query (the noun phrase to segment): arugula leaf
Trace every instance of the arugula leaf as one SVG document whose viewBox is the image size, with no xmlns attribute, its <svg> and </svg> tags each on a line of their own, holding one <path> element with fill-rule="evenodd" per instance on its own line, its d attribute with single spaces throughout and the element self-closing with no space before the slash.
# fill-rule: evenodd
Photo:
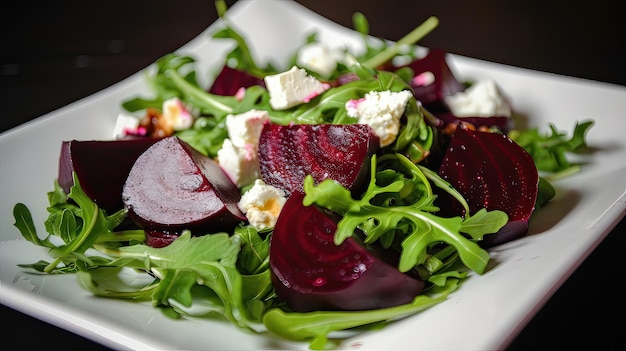
<svg viewBox="0 0 626 351">
<path fill-rule="evenodd" d="M 381 71 L 379 77 L 372 74 L 368 77 L 350 82 L 340 86 L 331 88 L 327 90 L 315 98 L 309 103 L 292 108 L 292 114 L 286 116 L 288 119 L 279 121 L 280 124 L 287 124 L 293 121 L 297 123 L 310 124 L 319 124 L 323 123 L 344 124 L 356 123 L 356 119 L 349 117 L 345 108 L 345 103 L 352 99 L 360 99 L 368 93 L 372 91 L 381 91 L 390 90 L 395 92 L 410 88 L 406 82 L 391 73 Z"/>
<path fill-rule="evenodd" d="M 237 44 L 233 50 L 226 55 L 226 62 L 229 62 L 233 64 L 234 68 L 247 72 L 258 77 L 264 77 L 264 76 L 277 73 L 277 71 L 269 62 L 266 67 L 260 67 L 255 61 L 251 51 L 245 39 L 234 27 L 226 15 L 226 6 L 224 0 L 217 0 L 216 4 L 219 16 L 225 24 L 226 27 L 214 33 L 212 37 L 216 39 L 233 39 Z"/>
<path fill-rule="evenodd" d="M 223 308 L 221 312 L 227 319 L 241 327 L 248 328 L 258 322 L 259 313 L 255 303 L 263 299 L 271 287 L 269 272 L 251 276 L 246 279 L 237 269 L 236 263 L 241 250 L 242 240 L 239 235 L 231 236 L 227 233 L 209 234 L 192 238 L 190 231 L 185 231 L 173 242 L 164 248 L 154 248 L 143 245 L 136 245 L 113 248 L 99 247 L 103 252 L 117 258 L 108 263 L 107 267 L 123 267 L 150 272 L 158 279 L 132 292 L 115 289 L 105 290 L 100 288 L 103 275 L 98 268 L 80 272 L 82 284 L 96 295 L 131 298 L 140 297 L 144 298 L 147 290 L 154 305 L 165 309 L 169 308 L 171 313 L 185 313 L 181 308 L 192 307 L 192 290 L 197 284 L 210 289 L 219 299 L 219 303 Z M 106 276 L 109 280 L 111 272 L 107 268 Z M 257 283 L 244 285 L 244 281 Z M 252 312 L 250 306 L 256 310 Z M 171 300 L 177 301 L 174 305 Z"/>
<path fill-rule="evenodd" d="M 44 273 L 65 273 L 72 272 L 107 261 L 101 257 L 90 257 L 85 254 L 103 234 L 113 234 L 108 237 L 117 241 L 112 231 L 126 218 L 126 210 L 121 210 L 109 216 L 95 204 L 81 189 L 78 178 L 74 172 L 74 184 L 66 197 L 55 180 L 55 190 L 48 194 L 50 205 L 48 209 L 50 214 L 45 224 L 48 235 L 44 240 L 38 238 L 29 210 L 22 204 L 16 204 L 14 208 L 15 225 L 20 231 L 25 239 L 35 244 L 49 248 L 49 254 L 55 259 L 44 266 L 42 261 L 30 265 L 26 264 L 19 265 L 24 268 L 31 268 Z M 50 239 L 52 235 L 60 237 L 64 243 L 58 246 L 52 243 Z M 131 235 L 135 239 L 140 240 L 144 238 L 143 231 L 138 235 Z M 73 204 L 67 200 L 73 200 Z M 125 235 L 124 240 L 129 239 Z"/>
<path fill-rule="evenodd" d="M 263 239 L 257 230 L 250 226 L 244 227 L 235 227 L 235 235 L 238 235 L 242 242 L 242 253 L 237 263 L 237 264 L 241 271 L 251 274 L 255 274 L 268 269 L 269 265 L 269 245 L 270 235 L 266 235 Z"/>
<path fill-rule="evenodd" d="M 361 199 L 353 199 L 350 191 L 332 180 L 326 180 L 315 186 L 312 177 L 306 176 L 304 183 L 305 197 L 303 201 L 306 206 L 315 204 L 340 214 L 344 217 L 339 221 L 334 243 L 340 243 L 352 234 L 358 226 L 368 222 L 367 227 L 362 227 L 366 233 L 365 243 L 371 243 L 386 235 L 400 236 L 402 249 L 399 266 L 399 271 L 406 272 L 425 262 L 428 257 L 428 250 L 434 245 L 443 243 L 453 246 L 457 251 L 462 262 L 469 268 L 480 274 L 484 272 L 489 260 L 489 253 L 478 245 L 475 239 L 471 240 L 462 234 L 462 229 L 470 231 L 475 238 L 480 238 L 485 234 L 494 233 L 507 223 L 508 217 L 503 211 L 482 211 L 478 216 L 465 218 L 458 217 L 442 218 L 432 213 L 439 209 L 434 204 L 435 197 L 429 185 L 424 185 L 421 199 L 414 199 L 412 203 L 393 205 L 387 201 L 388 206 L 375 205 L 372 200 L 384 193 L 393 192 L 401 192 L 406 183 L 413 185 L 415 178 L 407 182 L 400 175 L 392 183 L 382 186 L 376 183 L 376 155 L 371 160 L 371 176 L 369 185 Z M 413 165 L 411 172 L 418 175 L 422 172 L 418 167 Z M 398 153 L 397 157 L 401 159 L 406 158 Z M 419 179 L 427 179 L 422 174 Z M 410 161 L 403 164 L 411 164 Z"/>
<path fill-rule="evenodd" d="M 156 69 L 152 76 L 148 70 L 145 71 L 145 80 L 154 91 L 156 96 L 151 99 L 138 97 L 122 101 L 122 107 L 131 113 L 149 108 L 154 108 L 160 110 L 164 101 L 170 98 L 176 97 L 179 93 L 179 89 L 173 85 L 169 78 L 165 76 L 165 72 L 172 70 L 178 71 L 194 65 L 195 59 L 189 56 L 178 55 L 174 53 L 170 53 L 158 59 L 155 63 Z M 186 80 L 197 85 L 194 69 L 184 74 Z"/>
<path fill-rule="evenodd" d="M 439 22 L 438 17 L 431 16 L 425 21 L 391 46 L 380 52 L 363 63 L 366 67 L 376 67 L 389 61 L 400 52 L 405 45 L 413 44 L 420 40 L 427 35 L 438 26 Z"/>
<path fill-rule="evenodd" d="M 347 329 L 366 326 L 375 327 L 374 323 L 396 320 L 424 310 L 445 300 L 449 294 L 457 288 L 459 279 L 448 277 L 441 287 L 435 287 L 427 294 L 419 295 L 409 304 L 380 309 L 364 311 L 320 311 L 303 313 L 287 312 L 278 308 L 271 309 L 263 316 L 263 322 L 271 332 L 291 340 L 310 340 L 310 348 L 314 350 L 327 349 L 328 337 L 330 333 Z"/>
<path fill-rule="evenodd" d="M 576 164 L 572 164 L 567 157 L 567 153 L 583 151 L 586 146 L 585 136 L 588 131 L 595 123 L 593 120 L 588 120 L 581 123 L 577 122 L 572 135 L 569 139 L 566 134 L 558 130 L 554 124 L 549 124 L 550 132 L 545 134 L 541 134 L 538 128 L 523 130 L 513 130 L 509 132 L 509 137 L 525 149 L 532 157 L 539 171 L 551 173 L 551 179 L 562 177 L 580 171 L 580 166 Z"/>
<path fill-rule="evenodd" d="M 30 211 L 26 205 L 22 203 L 17 203 L 14 207 L 13 211 L 13 215 L 15 220 L 14 226 L 19 230 L 24 238 L 28 241 L 40 246 L 53 247 L 54 245 L 49 240 L 49 236 L 43 239 L 40 239 L 37 234 L 36 228 Z"/>
</svg>

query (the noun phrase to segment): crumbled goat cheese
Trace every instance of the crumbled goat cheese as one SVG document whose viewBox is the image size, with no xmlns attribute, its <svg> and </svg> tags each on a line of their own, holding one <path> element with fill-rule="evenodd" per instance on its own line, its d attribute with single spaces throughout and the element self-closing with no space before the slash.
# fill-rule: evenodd
<svg viewBox="0 0 626 351">
<path fill-rule="evenodd" d="M 123 114 L 119 114 L 116 121 L 113 134 L 113 139 L 120 139 L 128 135 L 143 135 L 140 130 L 140 119 L 134 116 L 130 115 Z M 145 134 L 145 131 L 142 132 Z"/>
<path fill-rule="evenodd" d="M 226 126 L 228 133 L 228 137 L 224 141 L 222 147 L 217 153 L 217 160 L 224 171 L 235 184 L 240 188 L 251 183 L 260 176 L 260 169 L 258 157 L 258 145 L 260 136 L 264 123 L 269 120 L 269 115 L 267 111 L 259 110 L 252 110 L 238 115 L 228 115 L 226 118 Z"/>
<path fill-rule="evenodd" d="M 358 119 L 359 123 L 368 124 L 378 136 L 380 140 L 380 146 L 383 147 L 393 143 L 399 133 L 400 123 L 400 119 L 404 112 L 408 101 L 413 95 L 409 90 L 404 90 L 399 92 L 383 91 L 373 91 L 366 94 L 363 98 L 356 100 L 349 100 L 345 106 L 348 116 Z"/>
<path fill-rule="evenodd" d="M 229 138 L 236 147 L 243 147 L 248 144 L 257 145 L 265 122 L 269 120 L 269 115 L 267 111 L 254 109 L 243 113 L 235 115 L 231 114 L 227 115 L 225 124 L 227 129 Z"/>
<path fill-rule="evenodd" d="M 265 76 L 264 79 L 270 98 L 269 102 L 272 108 L 276 110 L 283 110 L 309 101 L 329 88 L 329 85 L 321 82 L 315 77 L 308 75 L 305 69 L 294 66 L 289 70 L 278 74 Z"/>
<path fill-rule="evenodd" d="M 274 227 L 280 213 L 287 198 L 285 193 L 280 189 L 265 183 L 260 179 L 257 179 L 252 187 L 247 192 L 243 194 L 238 204 L 239 209 L 245 214 L 248 220 L 249 224 L 258 230 Z"/>
<path fill-rule="evenodd" d="M 460 117 L 467 117 L 471 116 L 484 117 L 499 116 L 510 117 L 512 113 L 510 104 L 501 93 L 495 81 L 491 80 L 483 80 L 475 83 L 463 92 L 460 92 L 445 98 L 445 102 L 455 116 Z"/>
</svg>

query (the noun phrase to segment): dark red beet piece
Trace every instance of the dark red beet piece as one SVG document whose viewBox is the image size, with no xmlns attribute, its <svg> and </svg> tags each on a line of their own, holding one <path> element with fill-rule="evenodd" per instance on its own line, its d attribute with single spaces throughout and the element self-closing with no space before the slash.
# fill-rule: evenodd
<svg viewBox="0 0 626 351">
<path fill-rule="evenodd" d="M 394 306 L 409 303 L 423 290 L 423 282 L 400 272 L 397 268 L 376 257 L 353 238 L 349 238 L 339 245 L 334 244 L 333 239 L 337 226 L 336 220 L 314 206 L 304 206 L 302 202 L 304 195 L 295 191 L 284 205 L 270 240 L 270 264 L 274 288 L 279 298 L 285 301 L 288 306 L 295 311 L 302 312 L 321 310 L 367 310 Z"/>
<path fill-rule="evenodd" d="M 364 124 L 337 125 L 331 124 L 308 125 L 304 124 L 281 125 L 266 123 L 263 128 L 260 138 L 259 151 L 260 174 L 264 182 L 279 188 L 290 194 L 295 191 L 303 192 L 303 182 L 306 175 L 311 174 L 316 184 L 329 178 L 338 182 L 348 189 L 357 189 L 364 184 L 369 174 L 369 158 L 379 149 L 379 138 L 369 126 Z"/>
<path fill-rule="evenodd" d="M 264 80 L 249 74 L 250 73 L 226 66 L 224 66 L 222 70 L 215 79 L 208 93 L 219 95 L 228 96 L 232 96 L 236 94 L 240 88 L 247 88 L 254 85 L 258 85 L 265 88 Z"/>
<path fill-rule="evenodd" d="M 169 245 L 180 236 L 180 233 L 169 233 L 161 231 L 145 230 L 146 240 L 146 245 L 156 248 L 161 248 Z"/>
<path fill-rule="evenodd" d="M 429 50 L 426 56 L 401 67 L 410 67 L 414 72 L 414 76 L 430 72 L 434 77 L 432 84 L 423 84 L 414 79 L 410 84 L 413 89 L 416 99 L 420 101 L 426 109 L 433 113 L 441 111 L 448 111 L 444 99 L 445 97 L 465 90 L 465 86 L 457 80 L 446 60 L 447 52 L 443 50 L 434 48 Z"/>
<path fill-rule="evenodd" d="M 503 134 L 473 131 L 461 126 L 455 131 L 438 172 L 441 177 L 452 184 L 467 200 L 472 214 L 482 208 L 490 210 L 501 210 L 507 213 L 509 217 L 509 223 L 497 233 L 486 235 L 481 245 L 490 246 L 519 238 L 528 232 L 528 222 L 535 207 L 538 189 L 538 173 L 534 162 L 529 154 L 520 146 Z M 463 211 L 456 201 L 450 200 L 451 210 L 457 215 L 463 215 Z"/>
<path fill-rule="evenodd" d="M 197 151 L 176 136 L 161 139 L 139 156 L 130 171 L 122 192 L 122 198 L 132 220 L 147 231 L 160 232 L 166 235 L 176 235 L 185 229 L 191 230 L 193 235 L 199 235 L 232 229 L 236 224 L 246 219 L 237 206 L 240 196 L 239 189 L 232 182 L 215 161 Z"/>
<path fill-rule="evenodd" d="M 63 142 L 60 152 L 58 182 L 65 192 L 69 194 L 70 188 L 74 183 L 72 173 L 75 171 L 82 188 L 86 195 L 100 207 L 109 213 L 113 213 L 124 208 L 121 196 L 123 185 L 134 162 L 144 151 L 159 140 L 151 138 L 137 138 L 137 139 L 102 141 L 84 141 L 72 140 Z"/>
</svg>

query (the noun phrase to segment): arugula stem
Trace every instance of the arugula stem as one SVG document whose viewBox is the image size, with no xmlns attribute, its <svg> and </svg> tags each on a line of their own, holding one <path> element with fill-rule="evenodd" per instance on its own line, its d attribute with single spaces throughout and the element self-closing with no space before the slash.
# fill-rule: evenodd
<svg viewBox="0 0 626 351">
<path fill-rule="evenodd" d="M 409 44 L 413 44 L 420 40 L 428 34 L 438 26 L 439 22 L 437 17 L 432 16 L 399 40 L 393 45 L 380 52 L 363 63 L 363 65 L 370 68 L 374 68 L 388 61 L 398 54 L 403 46 Z"/>
<path fill-rule="evenodd" d="M 231 107 L 220 102 L 217 97 L 204 91 L 198 87 L 188 82 L 177 72 L 173 70 L 168 70 L 166 74 L 184 93 L 200 102 L 204 104 L 201 108 L 209 110 L 214 109 L 221 111 L 221 113 L 225 115 L 233 112 L 235 110 Z"/>
<path fill-rule="evenodd" d="M 98 243 L 103 242 L 124 242 L 132 240 L 135 240 L 144 242 L 146 238 L 144 230 L 140 229 L 134 230 L 127 230 L 116 232 L 109 233 L 105 233 L 101 235 L 94 241 Z"/>
</svg>

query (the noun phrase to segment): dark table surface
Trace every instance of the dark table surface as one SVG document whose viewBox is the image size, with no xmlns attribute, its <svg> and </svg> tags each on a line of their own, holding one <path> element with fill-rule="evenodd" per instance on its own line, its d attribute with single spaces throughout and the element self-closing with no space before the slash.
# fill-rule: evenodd
<svg viewBox="0 0 626 351">
<path fill-rule="evenodd" d="M 6 130 L 103 89 L 144 68 L 161 56 L 178 48 L 197 35 L 217 18 L 213 1 L 149 1 L 145 0 L 96 2 L 71 0 L 60 2 L 43 2 L 37 5 L 27 2 L 5 3 L 0 43 L 0 131 Z M 540 71 L 551 72 L 626 86 L 626 32 L 618 1 L 573 2 L 567 1 L 460 1 L 456 3 L 445 1 L 425 1 L 299 0 L 301 4 L 345 26 L 352 27 L 351 16 L 356 11 L 362 11 L 369 20 L 371 34 L 396 41 L 432 14 L 440 19 L 440 26 L 419 44 L 429 47 L 439 47 L 453 53 Z M 509 346 L 508 350 L 557 349 L 586 349 L 609 350 L 626 349 L 619 321 L 626 294 L 621 279 L 620 258 L 625 244 L 626 221 L 622 220 L 617 226 L 544 306 Z M 97 350 L 105 347 L 1 305 L 2 335 L 30 335 L 37 338 L 41 347 L 47 349 L 75 348 Z"/>
</svg>

